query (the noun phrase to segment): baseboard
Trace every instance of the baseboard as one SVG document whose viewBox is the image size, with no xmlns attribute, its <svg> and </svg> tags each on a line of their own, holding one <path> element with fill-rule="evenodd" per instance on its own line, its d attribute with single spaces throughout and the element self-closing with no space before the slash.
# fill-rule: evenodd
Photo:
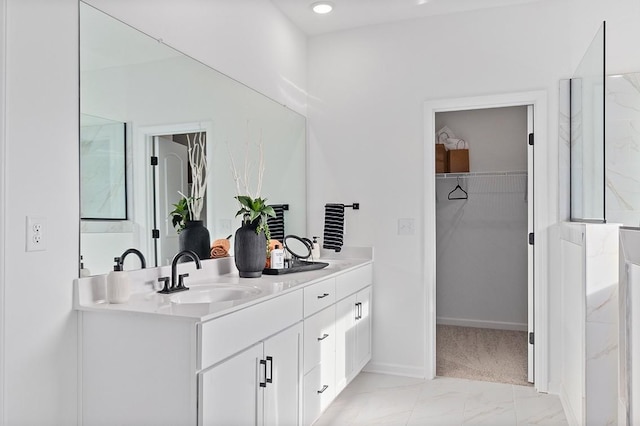
<svg viewBox="0 0 640 426">
<path fill-rule="evenodd" d="M 438 325 L 447 325 L 468 327 L 483 328 L 505 330 L 528 331 L 528 325 L 525 323 L 518 323 L 494 321 L 475 320 L 471 319 L 442 317 L 437 317 L 436 321 Z"/>
<path fill-rule="evenodd" d="M 425 373 L 424 368 L 418 367 L 412 367 L 403 365 L 383 363 L 374 362 L 370 362 L 364 367 L 363 371 L 373 373 L 386 374 L 410 377 L 421 378 L 425 378 Z"/>
<path fill-rule="evenodd" d="M 560 399 L 567 421 L 570 426 L 581 426 L 577 419 L 568 401 L 566 391 L 563 385 L 560 385 L 560 391 L 559 395 Z"/>
</svg>

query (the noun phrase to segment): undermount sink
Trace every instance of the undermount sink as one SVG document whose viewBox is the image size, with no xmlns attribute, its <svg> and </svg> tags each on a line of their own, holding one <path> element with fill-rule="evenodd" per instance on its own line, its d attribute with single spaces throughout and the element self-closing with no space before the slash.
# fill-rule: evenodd
<svg viewBox="0 0 640 426">
<path fill-rule="evenodd" d="M 225 302 L 237 300 L 255 296 L 261 293 L 260 288 L 246 286 L 213 284 L 207 285 L 192 286 L 189 291 L 181 292 L 170 297 L 171 302 L 175 304 L 208 304 L 220 302 Z"/>
</svg>

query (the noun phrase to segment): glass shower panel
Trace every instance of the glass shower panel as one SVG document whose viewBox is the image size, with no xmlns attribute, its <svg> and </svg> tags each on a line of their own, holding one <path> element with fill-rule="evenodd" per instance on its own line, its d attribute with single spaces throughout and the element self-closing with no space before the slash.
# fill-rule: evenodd
<svg viewBox="0 0 640 426">
<path fill-rule="evenodd" d="M 605 106 L 605 23 L 603 22 L 571 80 L 571 111 L 570 116 L 571 124 L 570 128 L 571 136 L 571 221 L 588 221 L 605 222 L 604 130 Z"/>
</svg>

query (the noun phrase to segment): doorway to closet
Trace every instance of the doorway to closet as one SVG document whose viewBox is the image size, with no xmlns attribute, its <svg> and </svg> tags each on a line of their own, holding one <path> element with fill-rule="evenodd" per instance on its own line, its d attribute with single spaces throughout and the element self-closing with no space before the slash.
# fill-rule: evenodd
<svg viewBox="0 0 640 426">
<path fill-rule="evenodd" d="M 447 152 L 444 161 L 436 167 L 436 376 L 442 376 L 525 385 L 534 380 L 529 374 L 528 303 L 529 274 L 533 271 L 529 266 L 530 196 L 529 152 L 534 147 L 528 143 L 533 126 L 532 105 L 504 107 L 440 112 L 435 113 L 436 142 L 440 144 L 440 152 Z"/>
<path fill-rule="evenodd" d="M 472 319 L 476 322 L 458 322 L 452 325 L 472 325 L 476 328 L 509 328 L 526 334 L 527 382 L 533 382 L 537 391 L 548 391 L 548 309 L 547 264 L 543 260 L 547 254 L 545 229 L 549 220 L 547 212 L 550 205 L 548 183 L 553 179 L 547 158 L 546 91 L 537 91 L 429 101 L 425 102 L 425 206 L 424 239 L 425 248 L 424 267 L 425 302 L 425 377 L 434 378 L 437 373 L 436 357 L 438 345 L 436 340 L 438 317 L 441 323 Z M 448 250 L 446 260 L 438 254 L 448 237 L 441 226 L 437 232 L 438 213 L 448 211 L 449 245 L 456 239 L 465 241 L 464 228 L 457 228 L 464 220 L 472 218 L 472 214 L 466 215 L 455 202 L 470 205 L 474 202 L 484 205 L 489 215 L 482 224 L 476 224 L 476 237 L 468 239 L 463 248 L 468 254 L 473 247 L 483 252 L 496 251 L 496 245 L 489 233 L 491 227 L 496 228 L 498 234 L 510 233 L 512 226 L 523 231 L 518 243 L 525 245 L 514 252 L 520 251 L 518 263 L 526 265 L 526 274 L 523 279 L 526 287 L 526 304 L 523 312 L 522 299 L 510 308 L 512 316 L 501 319 L 473 318 L 468 307 L 449 316 L 445 302 L 438 298 L 439 272 L 446 272 L 447 266 L 439 265 L 438 258 L 450 263 L 448 268 L 459 274 L 454 279 L 472 283 L 480 281 L 478 273 L 461 273 L 455 266 L 456 259 Z M 474 159 L 474 137 L 465 135 L 466 129 L 461 128 L 456 137 L 462 139 L 466 136 L 470 154 L 470 167 L 468 172 L 436 177 L 436 155 L 434 147 L 436 133 L 440 128 L 436 126 L 436 114 L 454 112 L 461 114 L 511 107 L 520 107 L 519 111 L 526 111 L 526 130 L 520 139 L 526 150 L 524 164 L 521 156 L 515 168 L 505 166 L 505 152 L 492 153 Z M 479 197 L 487 199 L 498 196 L 500 192 L 518 200 L 520 210 L 525 209 L 526 217 L 517 219 L 518 226 L 507 221 L 501 226 L 497 225 L 499 218 L 506 215 L 505 209 L 511 201 L 479 203 Z M 482 305 L 500 301 L 503 292 L 487 300 L 485 292 L 476 297 L 460 286 L 451 299 L 469 300 L 474 309 Z M 488 281 L 495 280 L 501 269 L 476 260 L 465 263 L 465 268 L 474 263 L 489 276 Z M 448 200 L 448 194 L 459 184 L 467 193 L 467 200 Z M 480 119 L 496 139 L 502 128 L 490 119 Z M 447 208 L 439 206 L 436 198 L 453 204 Z M 505 243 L 510 247 L 517 243 Z M 499 160 L 500 168 L 494 164 Z M 449 191 L 442 193 L 449 186 Z"/>
</svg>

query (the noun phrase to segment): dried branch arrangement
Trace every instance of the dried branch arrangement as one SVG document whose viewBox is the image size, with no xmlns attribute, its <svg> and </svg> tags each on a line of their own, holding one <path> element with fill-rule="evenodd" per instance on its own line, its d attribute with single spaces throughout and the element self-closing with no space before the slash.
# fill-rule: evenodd
<svg viewBox="0 0 640 426">
<path fill-rule="evenodd" d="M 193 141 L 187 136 L 189 162 L 191 169 L 192 184 L 191 189 L 191 196 L 187 198 L 184 194 L 180 193 L 187 201 L 189 211 L 191 220 L 201 220 L 201 213 L 203 208 L 205 195 L 207 186 L 208 166 L 205 149 L 205 137 L 203 132 L 193 135 Z"/>
</svg>

